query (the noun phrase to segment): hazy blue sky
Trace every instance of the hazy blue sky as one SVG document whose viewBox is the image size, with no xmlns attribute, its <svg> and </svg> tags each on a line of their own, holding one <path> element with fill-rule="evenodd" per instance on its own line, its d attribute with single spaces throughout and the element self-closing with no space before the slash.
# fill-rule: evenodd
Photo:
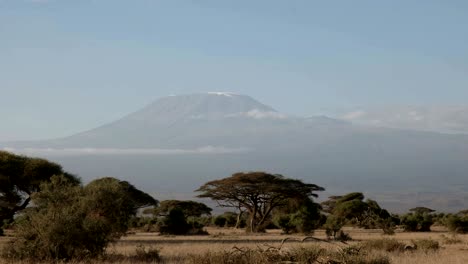
<svg viewBox="0 0 468 264">
<path fill-rule="evenodd" d="M 169 0 L 165 1 L 133 0 L 0 0 L 0 140 L 47 138 L 67 135 L 111 121 L 137 109 L 162 96 L 203 91 L 226 91 L 247 94 L 283 112 L 300 115 L 312 115 L 328 109 L 356 106 L 450 104 L 465 104 L 468 98 L 468 1 L 418 0 L 412 1 L 312 1 L 256 0 L 234 1 L 206 0 L 195 1 Z"/>
</svg>

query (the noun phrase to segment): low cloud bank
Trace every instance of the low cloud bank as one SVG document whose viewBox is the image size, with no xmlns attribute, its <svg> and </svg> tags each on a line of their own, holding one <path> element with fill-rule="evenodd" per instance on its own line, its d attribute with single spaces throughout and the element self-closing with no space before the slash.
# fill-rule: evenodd
<svg viewBox="0 0 468 264">
<path fill-rule="evenodd" d="M 173 155 L 196 154 L 203 154 L 207 155 L 212 154 L 221 154 L 242 153 L 252 151 L 248 148 L 233 148 L 210 146 L 206 146 L 194 149 L 166 149 L 144 148 L 127 148 L 123 149 L 119 148 L 62 148 L 64 149 L 56 148 L 12 148 L 6 147 L 0 149 L 7 151 L 27 155 L 38 155 L 71 156 L 100 155 Z"/>
<path fill-rule="evenodd" d="M 368 125 L 416 130 L 430 131 L 444 133 L 457 133 L 468 134 L 468 106 L 398 106 L 396 107 L 365 108 L 349 111 L 337 116 L 342 119 L 355 123 Z"/>
</svg>

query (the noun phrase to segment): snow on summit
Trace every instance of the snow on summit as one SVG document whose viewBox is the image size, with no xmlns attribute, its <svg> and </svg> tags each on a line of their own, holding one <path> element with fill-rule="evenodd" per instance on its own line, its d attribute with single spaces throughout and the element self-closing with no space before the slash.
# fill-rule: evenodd
<svg viewBox="0 0 468 264">
<path fill-rule="evenodd" d="M 236 94 L 228 92 L 208 92 L 208 94 L 215 95 L 224 96 L 229 97 L 238 96 L 238 94 Z"/>
</svg>

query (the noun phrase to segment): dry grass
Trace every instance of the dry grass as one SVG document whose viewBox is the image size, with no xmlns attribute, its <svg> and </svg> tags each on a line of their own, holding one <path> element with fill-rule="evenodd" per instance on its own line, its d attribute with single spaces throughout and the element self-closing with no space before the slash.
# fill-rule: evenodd
<svg viewBox="0 0 468 264">
<path fill-rule="evenodd" d="M 280 248 L 282 240 L 287 237 L 291 238 L 283 244 L 281 250 L 286 251 L 306 246 L 317 246 L 333 253 L 349 246 L 360 246 L 367 241 L 378 240 L 385 238 L 394 239 L 406 245 L 413 245 L 416 240 L 431 240 L 436 241 L 442 246 L 436 251 L 429 251 L 421 250 L 411 251 L 381 252 L 377 250 L 374 254 L 384 254 L 390 259 L 391 263 L 412 264 L 424 264 L 447 263 L 461 264 L 468 263 L 468 235 L 459 235 L 455 237 L 442 230 L 429 233 L 408 233 L 398 232 L 393 236 L 385 236 L 378 230 L 345 229 L 354 240 L 346 244 L 339 242 L 328 243 L 314 240 L 300 241 L 305 236 L 299 235 L 283 235 L 278 231 L 270 231 L 265 234 L 256 235 L 246 234 L 241 230 L 208 228 L 209 236 L 162 236 L 152 233 L 135 233 L 123 238 L 118 242 L 109 247 L 108 252 L 111 256 L 109 259 L 90 262 L 85 263 L 115 263 L 119 264 L 140 263 L 146 263 L 128 256 L 134 256 L 137 248 L 143 246 L 148 249 L 158 249 L 164 263 L 187 263 L 191 256 L 218 253 L 233 250 L 234 247 L 245 249 L 253 249 L 273 247 Z M 325 233 L 319 230 L 313 236 L 320 239 L 325 239 Z M 0 237 L 0 244 L 5 243 L 9 238 Z M 4 260 L 0 260 L 0 264 L 9 263 Z M 18 264 L 25 264 L 28 262 L 14 262 Z"/>
</svg>

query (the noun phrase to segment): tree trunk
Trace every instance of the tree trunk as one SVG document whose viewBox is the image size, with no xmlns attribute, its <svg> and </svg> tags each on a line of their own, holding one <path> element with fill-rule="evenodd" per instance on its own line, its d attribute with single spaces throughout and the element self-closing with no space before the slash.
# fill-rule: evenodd
<svg viewBox="0 0 468 264">
<path fill-rule="evenodd" d="M 250 231 L 251 233 L 255 233 L 257 230 L 255 226 L 256 225 L 255 220 L 257 213 L 257 206 L 254 206 L 253 210 L 250 217 Z"/>
<path fill-rule="evenodd" d="M 238 214 L 236 223 L 235 228 L 236 229 L 238 229 L 240 225 L 241 221 L 241 219 L 243 212 L 242 210 L 239 210 L 239 214 Z"/>
</svg>

